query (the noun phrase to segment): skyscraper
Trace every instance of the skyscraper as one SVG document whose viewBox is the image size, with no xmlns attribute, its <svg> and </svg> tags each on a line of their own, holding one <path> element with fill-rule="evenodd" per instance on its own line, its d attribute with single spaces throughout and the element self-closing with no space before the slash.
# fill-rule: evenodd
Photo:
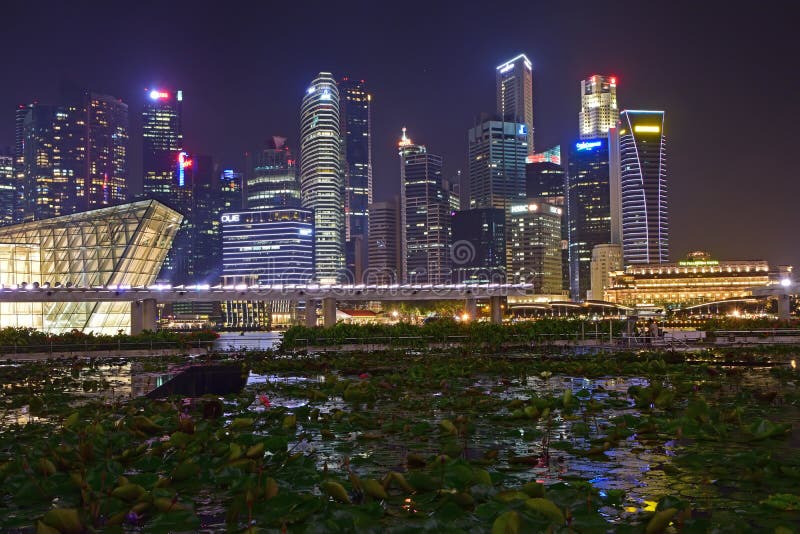
<svg viewBox="0 0 800 534">
<path fill-rule="evenodd" d="M 532 91 L 532 64 L 525 54 L 521 54 L 496 67 L 496 74 L 497 112 L 501 119 L 510 122 L 526 124 L 527 148 L 529 154 L 534 154 L 533 102 Z"/>
<path fill-rule="evenodd" d="M 618 118 L 618 113 L 616 89 L 616 77 L 600 75 L 595 75 L 581 82 L 581 110 L 579 114 L 579 131 L 581 140 L 607 137 L 608 129 L 615 125 Z"/>
<path fill-rule="evenodd" d="M 619 192 L 619 216 L 621 223 L 621 237 L 625 263 L 664 263 L 669 261 L 669 234 L 664 121 L 665 113 L 661 111 L 637 110 L 625 110 L 620 114 L 619 143 L 619 165 L 614 165 L 612 180 L 620 185 L 611 189 Z"/>
<path fill-rule="evenodd" d="M 345 248 L 344 186 L 342 167 L 342 147 L 339 90 L 331 73 L 321 72 L 311 83 L 303 98 L 301 109 L 300 185 L 303 208 L 314 210 L 315 280 L 321 283 L 334 283 L 341 279 L 344 270 Z"/>
<path fill-rule="evenodd" d="M 367 91 L 364 80 L 356 80 L 345 77 L 339 84 L 341 107 L 341 130 L 344 146 L 344 167 L 346 232 L 347 262 L 347 270 L 357 276 L 366 268 L 367 259 L 368 207 L 372 202 L 372 177 L 371 96 Z"/>
<path fill-rule="evenodd" d="M 16 196 L 16 182 L 14 170 L 14 157 L 10 154 L 4 154 L 0 151 L 0 226 L 13 224 L 15 220 Z"/>
<path fill-rule="evenodd" d="M 484 282 L 501 283 L 506 281 L 506 211 L 499 208 L 479 208 L 455 212 L 452 217 L 452 238 L 451 257 L 453 274 L 452 279 L 453 283 L 476 282 Z"/>
<path fill-rule="evenodd" d="M 402 228 L 397 199 L 391 201 L 374 203 L 369 206 L 368 259 L 369 266 L 365 277 L 365 283 L 374 284 L 393 284 L 400 283 L 403 279 L 401 254 Z"/>
<path fill-rule="evenodd" d="M 562 207 L 539 201 L 529 201 L 511 206 L 508 233 L 510 241 L 508 280 L 514 283 L 533 283 L 535 293 L 559 294 L 562 288 L 561 222 L 562 218 Z"/>
<path fill-rule="evenodd" d="M 442 157 L 428 152 L 426 146 L 416 145 L 407 137 L 405 127 L 399 146 L 401 182 L 401 193 L 402 255 L 404 279 L 410 283 L 433 284 L 447 283 L 450 279 L 450 253 L 451 223 L 449 200 L 443 187 L 442 166 Z"/>
<path fill-rule="evenodd" d="M 148 198 L 153 197 L 159 199 L 184 216 L 183 220 L 158 276 L 158 281 L 163 283 L 182 284 L 194 282 L 198 261 L 203 261 L 195 255 L 196 232 L 199 219 L 196 205 L 195 186 L 213 173 L 213 160 L 207 156 L 191 155 L 183 150 L 176 155 L 176 160 L 173 183 L 168 187 L 157 192 L 145 193 Z M 156 184 L 166 186 L 165 180 Z"/>
<path fill-rule="evenodd" d="M 528 127 L 525 123 L 508 122 L 484 118 L 468 131 L 469 155 L 469 170 L 470 208 L 505 208 L 512 203 L 523 201 L 525 197 L 525 165 L 528 148 Z"/>
<path fill-rule="evenodd" d="M 128 196 L 128 105 L 115 97 L 86 91 L 86 106 L 88 131 L 87 158 L 88 169 L 85 190 L 85 205 L 82 209 L 93 209 L 124 202 Z"/>
<path fill-rule="evenodd" d="M 223 232 L 223 275 L 225 284 L 267 285 L 272 284 L 307 284 L 311 278 L 314 264 L 313 215 L 308 209 L 273 209 L 242 211 L 225 213 L 220 216 Z M 223 303 L 223 313 L 226 326 L 236 328 L 248 328 L 265 327 L 276 323 L 287 324 L 295 313 L 296 307 L 294 303 L 279 300 L 275 301 L 230 301 Z"/>
<path fill-rule="evenodd" d="M 186 183 L 180 183 L 180 168 L 178 160 L 179 154 L 183 149 L 182 116 L 182 90 L 173 91 L 162 89 L 146 89 L 146 100 L 142 114 L 143 140 L 143 181 L 144 195 L 149 198 L 156 198 L 179 210 L 175 203 L 175 190 L 178 186 L 183 187 Z"/>
<path fill-rule="evenodd" d="M 25 175 L 24 143 L 25 135 L 25 119 L 31 109 L 35 104 L 24 105 L 20 104 L 15 111 L 15 136 L 14 159 L 14 175 L 17 192 L 15 200 L 14 217 L 14 222 L 21 222 L 24 220 L 26 201 L 25 188 L 26 184 Z"/>
<path fill-rule="evenodd" d="M 297 177 L 296 161 L 287 145 L 285 137 L 274 136 L 268 140 L 265 148 L 256 155 L 256 161 L 253 171 L 246 181 L 245 188 L 246 208 L 250 210 L 259 210 L 273 208 L 297 208 L 301 207 L 300 194 L 300 189 Z"/>
<path fill-rule="evenodd" d="M 568 165 L 567 191 L 567 222 L 569 229 L 569 251 L 570 289 L 572 298 L 577 300 L 586 298 L 586 292 L 590 287 L 590 267 L 592 251 L 595 245 L 611 242 L 611 217 L 609 171 L 609 143 L 607 139 L 600 138 L 578 142 L 571 147 Z"/>
<path fill-rule="evenodd" d="M 23 134 L 24 220 L 37 220 L 79 212 L 84 200 L 87 167 L 86 162 L 86 118 L 78 104 L 71 103 L 66 105 L 54 106 L 35 104 L 29 108 L 23 120 Z"/>
<path fill-rule="evenodd" d="M 556 204 L 560 202 L 556 200 L 559 196 L 562 202 L 565 195 L 565 184 L 566 174 L 562 165 L 554 163 L 550 161 L 540 161 L 542 162 L 527 163 L 525 167 L 526 177 L 526 198 L 535 198 L 546 197 Z"/>
<path fill-rule="evenodd" d="M 541 153 L 538 153 L 528 159 L 526 166 L 526 190 L 528 199 L 537 199 L 556 206 L 562 208 L 561 223 L 561 242 L 562 290 L 569 290 L 569 238 L 566 209 L 566 172 L 561 164 L 560 145 Z"/>
<path fill-rule="evenodd" d="M 192 159 L 191 173 L 186 181 L 191 195 L 190 247 L 188 251 L 191 256 L 190 271 L 191 280 L 200 283 L 216 283 L 221 275 L 222 265 L 222 240 L 220 222 L 220 216 L 225 211 L 221 203 L 223 202 L 221 172 L 211 156 L 203 155 L 194 155 Z"/>
<path fill-rule="evenodd" d="M 62 89 L 60 104 L 45 106 L 37 103 L 18 107 L 16 114 L 15 176 L 18 184 L 17 217 L 32 220 L 90 210 L 123 202 L 127 199 L 128 125 L 127 105 L 117 98 L 71 87 Z"/>
</svg>

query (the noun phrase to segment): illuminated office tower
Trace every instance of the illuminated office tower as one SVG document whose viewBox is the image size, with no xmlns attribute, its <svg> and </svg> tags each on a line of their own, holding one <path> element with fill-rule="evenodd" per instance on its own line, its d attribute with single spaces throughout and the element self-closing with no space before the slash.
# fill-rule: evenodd
<svg viewBox="0 0 800 534">
<path fill-rule="evenodd" d="M 175 204 L 176 187 L 183 187 L 186 183 L 180 183 L 180 176 L 179 154 L 183 149 L 182 116 L 182 90 L 174 91 L 159 88 L 155 89 L 146 89 L 146 100 L 142 114 L 143 182 L 144 196 L 150 198 L 156 198 L 181 211 Z"/>
<path fill-rule="evenodd" d="M 531 283 L 535 293 L 557 294 L 561 292 L 562 281 L 561 226 L 563 207 L 536 200 L 517 204 L 511 206 L 507 233 L 510 246 L 507 278 L 510 283 Z"/>
<path fill-rule="evenodd" d="M 0 153 L 0 226 L 12 224 L 15 220 L 16 196 L 16 182 L 14 170 L 14 157 L 10 154 L 4 154 Z"/>
<path fill-rule="evenodd" d="M 575 300 L 583 300 L 590 287 L 590 267 L 593 249 L 597 244 L 611 243 L 611 222 L 609 148 L 608 139 L 601 138 L 577 142 L 570 149 L 566 194 L 567 220 L 569 235 L 569 264 L 571 297 Z"/>
<path fill-rule="evenodd" d="M 108 95 L 89 92 L 85 93 L 88 131 L 86 156 L 88 165 L 87 180 L 85 190 L 85 205 L 82 209 L 93 209 L 124 202 L 128 196 L 127 182 L 128 178 L 128 106 L 119 99 Z"/>
<path fill-rule="evenodd" d="M 616 78 L 612 76 L 594 75 L 588 79 L 581 81 L 581 110 L 579 114 L 579 131 L 581 140 L 605 137 L 611 127 L 615 125 L 618 118 L 618 113 L 616 89 Z"/>
<path fill-rule="evenodd" d="M 548 202 L 557 204 L 562 203 L 565 195 L 565 180 L 566 174 L 564 168 L 561 164 L 560 151 L 560 146 L 556 146 L 546 153 L 535 154 L 533 158 L 529 158 L 525 166 L 526 182 L 526 198 L 533 198 L 548 197 Z M 561 201 L 557 200 L 560 196 Z"/>
<path fill-rule="evenodd" d="M 470 209 L 483 208 L 496 208 L 505 209 L 512 203 L 524 201 L 526 184 L 525 168 L 528 151 L 528 127 L 525 123 L 507 122 L 483 118 L 479 123 L 468 131 Z"/>
<path fill-rule="evenodd" d="M 538 199 L 562 208 L 561 225 L 561 238 L 562 290 L 569 290 L 569 266 L 568 227 L 566 216 L 566 173 L 561 161 L 560 144 L 546 151 L 535 154 L 527 159 L 526 170 L 526 191 L 528 199 Z"/>
<path fill-rule="evenodd" d="M 31 108 L 36 104 L 20 104 L 15 111 L 15 136 L 14 159 L 14 175 L 17 192 L 15 200 L 14 217 L 14 222 L 21 222 L 24 220 L 25 208 L 25 161 L 24 157 L 25 119 Z"/>
<path fill-rule="evenodd" d="M 37 103 L 18 107 L 16 114 L 15 148 L 15 175 L 18 185 L 18 215 L 27 220 L 35 220 L 79 212 L 123 202 L 127 199 L 127 174 L 128 122 L 127 105 L 117 98 L 77 88 L 62 88 L 61 103 L 54 106 L 45 106 Z"/>
<path fill-rule="evenodd" d="M 245 185 L 245 208 L 251 210 L 258 210 L 274 208 L 297 208 L 301 207 L 300 189 L 297 177 L 297 168 L 295 159 L 286 143 L 286 137 L 274 136 L 267 141 L 265 148 L 256 155 L 256 159 L 252 174 L 247 179 Z"/>
<path fill-rule="evenodd" d="M 450 261 L 451 221 L 449 200 L 443 186 L 442 167 L 442 157 L 428 152 L 426 146 L 413 144 L 403 127 L 403 134 L 399 146 L 401 181 L 401 222 L 402 228 L 401 255 L 405 280 L 410 283 L 427 284 L 442 284 L 450 281 Z"/>
<path fill-rule="evenodd" d="M 529 155 L 534 153 L 533 103 L 532 88 L 532 63 L 523 53 L 496 67 L 497 112 L 501 119 L 510 122 L 526 124 L 527 148 Z"/>
<path fill-rule="evenodd" d="M 368 206 L 372 203 L 372 179 L 371 96 L 367 91 L 364 80 L 356 80 L 345 77 L 339 83 L 341 110 L 341 130 L 344 146 L 344 164 L 346 245 L 347 269 L 359 281 L 367 263 Z"/>
<path fill-rule="evenodd" d="M 311 280 L 314 266 L 313 214 L 310 210 L 277 208 L 272 209 L 226 212 L 219 217 L 222 227 L 223 283 L 233 285 L 241 284 L 254 285 L 287 285 L 306 284 Z M 270 301 L 228 301 L 222 303 L 223 320 L 226 327 L 250 329 L 290 324 L 297 317 L 298 304 L 285 300 Z"/>
<path fill-rule="evenodd" d="M 300 180 L 302 207 L 314 211 L 315 280 L 320 283 L 334 283 L 341 279 L 345 265 L 345 242 L 344 189 L 342 165 L 342 147 L 339 92 L 335 79 L 330 73 L 320 72 L 308 87 L 302 101 L 301 115 Z"/>
<path fill-rule="evenodd" d="M 666 154 L 664 130 L 664 111 L 626 110 L 620 114 L 618 145 L 619 164 L 612 166 L 612 191 L 619 191 L 619 216 L 625 264 L 638 263 L 664 263 L 669 261 L 668 194 L 666 172 Z"/>
<path fill-rule="evenodd" d="M 86 138 L 87 134 L 86 119 L 80 104 L 72 103 L 58 106 L 35 104 L 30 107 L 23 120 L 23 156 L 24 219 L 30 221 L 76 213 L 85 205 L 86 161 Z"/>
</svg>

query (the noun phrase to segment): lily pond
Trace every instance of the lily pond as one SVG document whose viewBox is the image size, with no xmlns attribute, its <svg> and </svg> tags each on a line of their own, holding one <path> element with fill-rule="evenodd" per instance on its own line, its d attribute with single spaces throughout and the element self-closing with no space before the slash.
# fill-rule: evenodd
<svg viewBox="0 0 800 534">
<path fill-rule="evenodd" d="M 725 354 L 631 353 L 592 355 L 546 355 L 527 352 L 482 353 L 461 349 L 435 352 L 399 351 L 284 356 L 269 352 L 213 355 L 202 359 L 238 366 L 247 385 L 231 395 L 157 399 L 143 397 L 193 362 L 178 358 L 67 360 L 0 364 L 0 530 L 6 532 L 72 533 L 89 532 L 407 532 L 425 530 L 445 532 L 800 532 L 800 376 L 791 353 L 732 351 Z"/>
</svg>

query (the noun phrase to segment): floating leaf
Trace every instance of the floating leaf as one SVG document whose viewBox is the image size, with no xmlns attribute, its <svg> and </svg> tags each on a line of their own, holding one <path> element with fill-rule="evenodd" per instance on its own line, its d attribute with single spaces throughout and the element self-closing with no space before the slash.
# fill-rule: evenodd
<svg viewBox="0 0 800 534">
<path fill-rule="evenodd" d="M 498 516 L 495 520 L 492 526 L 491 534 L 518 534 L 520 530 L 520 517 L 517 511 L 508 511 Z"/>
<path fill-rule="evenodd" d="M 565 520 L 563 512 L 551 500 L 544 498 L 532 498 L 525 501 L 525 506 L 530 509 L 546 517 L 551 521 L 560 525 L 564 524 Z"/>
</svg>

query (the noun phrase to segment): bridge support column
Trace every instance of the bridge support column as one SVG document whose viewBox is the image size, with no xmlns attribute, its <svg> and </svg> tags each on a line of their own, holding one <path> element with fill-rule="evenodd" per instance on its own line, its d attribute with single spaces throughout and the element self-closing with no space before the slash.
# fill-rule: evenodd
<svg viewBox="0 0 800 534">
<path fill-rule="evenodd" d="M 146 299 L 141 301 L 135 301 L 131 302 L 131 335 L 136 335 L 141 333 L 145 330 L 157 331 L 157 305 L 155 299 Z"/>
<path fill-rule="evenodd" d="M 502 324 L 502 311 L 501 296 L 492 296 L 490 299 L 491 323 L 496 324 Z"/>
<path fill-rule="evenodd" d="M 782 321 L 788 321 L 790 318 L 790 297 L 788 293 L 785 293 L 777 295 L 778 318 Z"/>
<path fill-rule="evenodd" d="M 317 320 L 316 301 L 309 299 L 305 300 L 305 326 L 313 328 L 317 326 Z"/>
<path fill-rule="evenodd" d="M 322 299 L 322 303 L 323 325 L 326 327 L 333 327 L 336 323 L 336 299 L 332 297 L 326 297 Z"/>
<path fill-rule="evenodd" d="M 465 302 L 465 313 L 469 316 L 469 320 L 475 320 L 477 316 L 477 303 L 475 298 L 467 298 Z"/>
</svg>

